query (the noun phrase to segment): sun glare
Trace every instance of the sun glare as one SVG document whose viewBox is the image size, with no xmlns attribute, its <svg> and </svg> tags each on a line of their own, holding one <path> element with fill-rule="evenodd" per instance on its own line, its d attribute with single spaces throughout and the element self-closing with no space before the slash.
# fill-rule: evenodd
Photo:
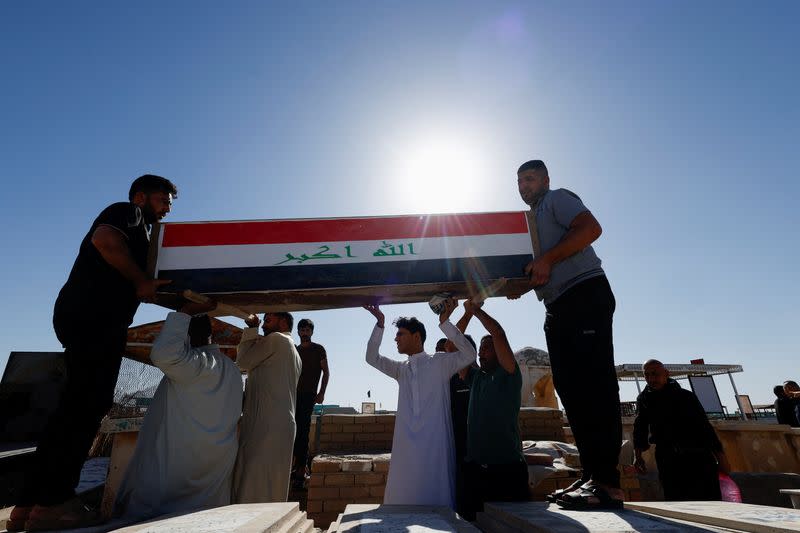
<svg viewBox="0 0 800 533">
<path fill-rule="evenodd" d="M 485 180 L 485 166 L 480 158 L 476 147 L 465 141 L 438 139 L 416 141 L 407 151 L 404 158 L 397 166 L 397 178 L 395 182 L 396 200 L 395 204 L 409 213 L 431 213 L 464 212 L 479 210 L 477 196 L 481 182 Z"/>
</svg>

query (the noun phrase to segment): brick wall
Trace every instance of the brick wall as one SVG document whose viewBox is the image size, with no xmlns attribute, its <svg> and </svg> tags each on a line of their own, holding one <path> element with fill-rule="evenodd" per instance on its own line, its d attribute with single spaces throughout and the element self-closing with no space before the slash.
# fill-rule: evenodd
<svg viewBox="0 0 800 533">
<path fill-rule="evenodd" d="M 318 417 L 319 445 L 318 453 L 341 452 L 386 452 L 391 450 L 395 418 L 394 414 L 370 415 L 344 415 L 332 414 Z"/>
<path fill-rule="evenodd" d="M 316 432 L 319 431 L 319 447 L 313 451 L 319 453 L 370 452 L 387 452 L 391 450 L 395 418 L 395 414 L 361 415 L 344 415 L 333 414 L 317 417 L 311 433 L 310 442 L 314 443 Z M 520 433 L 523 440 L 550 440 L 563 441 L 564 435 L 562 412 L 556 409 L 532 407 L 521 409 L 519 416 Z"/>
<path fill-rule="evenodd" d="M 316 527 L 324 529 L 342 513 L 347 505 L 353 503 L 382 503 L 389 466 L 390 454 L 361 454 L 359 455 L 342 455 L 338 456 L 320 455 L 314 458 L 311 469 L 306 508 L 309 518 L 313 519 Z"/>
<path fill-rule="evenodd" d="M 527 407 L 521 409 L 519 415 L 519 422 L 520 436 L 522 440 L 543 440 L 564 441 L 564 427 L 562 411 L 556 409 L 541 407 Z"/>
</svg>

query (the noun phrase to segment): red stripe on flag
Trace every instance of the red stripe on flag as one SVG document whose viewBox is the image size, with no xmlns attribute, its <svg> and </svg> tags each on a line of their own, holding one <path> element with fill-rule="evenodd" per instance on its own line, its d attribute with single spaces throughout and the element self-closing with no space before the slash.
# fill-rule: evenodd
<svg viewBox="0 0 800 533">
<path fill-rule="evenodd" d="M 162 247 L 240 245 L 275 244 L 312 242 L 332 242 L 366 240 L 398 239 L 524 233 L 528 232 L 527 223 L 524 212 L 504 212 L 452 215 L 432 215 L 341 219 L 288 220 L 262 221 L 186 223 L 167 223 L 162 228 L 163 236 Z"/>
</svg>

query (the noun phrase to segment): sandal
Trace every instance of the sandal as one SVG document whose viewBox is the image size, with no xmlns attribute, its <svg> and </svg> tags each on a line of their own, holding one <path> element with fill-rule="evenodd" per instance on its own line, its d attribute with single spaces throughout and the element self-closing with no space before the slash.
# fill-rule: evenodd
<svg viewBox="0 0 800 533">
<path fill-rule="evenodd" d="M 601 510 L 619 510 L 623 508 L 623 500 L 614 498 L 609 493 L 607 489 L 597 485 L 584 485 L 576 492 L 564 495 L 555 502 L 562 507 L 569 510 L 584 510 L 588 511 Z"/>
<path fill-rule="evenodd" d="M 578 479 L 569 486 L 563 489 L 558 489 L 551 493 L 545 496 L 546 501 L 551 503 L 555 503 L 560 500 L 563 495 L 573 492 L 581 487 L 587 481 L 582 479 Z"/>
<path fill-rule="evenodd" d="M 25 524 L 31 512 L 32 506 L 23 506 L 17 505 L 12 510 L 8 519 L 7 519 L 5 527 L 7 531 L 12 532 L 25 531 Z"/>
<path fill-rule="evenodd" d="M 25 531 L 58 531 L 68 529 L 74 529 L 98 525 L 104 521 L 98 512 L 88 508 L 79 498 L 75 497 L 59 505 L 51 506 L 34 506 L 29 515 L 25 525 Z"/>
</svg>

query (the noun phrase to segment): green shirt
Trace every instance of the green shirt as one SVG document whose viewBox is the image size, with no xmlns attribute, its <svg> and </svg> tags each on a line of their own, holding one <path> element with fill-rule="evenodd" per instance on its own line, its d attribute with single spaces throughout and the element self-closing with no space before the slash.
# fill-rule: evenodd
<svg viewBox="0 0 800 533">
<path fill-rule="evenodd" d="M 468 431 L 466 460 L 479 464 L 509 464 L 524 461 L 522 453 L 518 419 L 521 403 L 522 376 L 518 364 L 513 374 L 509 374 L 499 365 L 491 374 L 475 369 L 470 369 L 466 380 L 470 387 L 470 399 L 468 413 Z"/>
</svg>

